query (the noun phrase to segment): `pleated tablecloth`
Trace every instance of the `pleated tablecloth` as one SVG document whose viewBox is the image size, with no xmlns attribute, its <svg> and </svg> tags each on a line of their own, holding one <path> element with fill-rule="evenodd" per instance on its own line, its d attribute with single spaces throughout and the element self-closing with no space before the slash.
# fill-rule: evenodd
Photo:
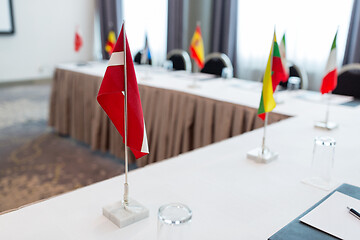
<svg viewBox="0 0 360 240">
<path fill-rule="evenodd" d="M 221 101 L 184 92 L 139 84 L 139 89 L 144 115 L 149 145 L 150 154 L 137 160 L 136 164 L 141 167 L 151 163 L 163 160 L 197 148 L 201 147 L 262 127 L 264 123 L 257 115 L 257 109 L 242 105 Z M 124 147 L 122 138 L 96 100 L 97 93 L 103 78 L 96 75 L 73 71 L 66 69 L 57 68 L 54 75 L 53 84 L 50 102 L 49 123 L 59 135 L 67 135 L 79 141 L 90 145 L 93 150 L 108 151 L 118 157 L 124 158 Z M 283 114 L 271 113 L 268 120 L 270 124 L 289 117 Z M 129 163 L 136 162 L 134 157 L 131 153 Z"/>
</svg>

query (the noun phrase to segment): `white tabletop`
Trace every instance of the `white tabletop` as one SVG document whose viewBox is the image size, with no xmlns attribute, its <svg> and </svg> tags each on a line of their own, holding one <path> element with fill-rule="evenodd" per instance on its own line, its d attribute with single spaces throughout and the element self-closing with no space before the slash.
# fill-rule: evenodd
<svg viewBox="0 0 360 240">
<path fill-rule="evenodd" d="M 157 226 L 157 210 L 161 205 L 172 202 L 180 202 L 189 206 L 193 212 L 193 219 L 191 223 L 192 239 L 266 239 L 329 193 L 300 182 L 308 176 L 312 155 L 314 137 L 326 135 L 336 138 L 334 178 L 336 182 L 334 188 L 344 182 L 360 186 L 360 158 L 358 152 L 360 148 L 359 134 L 360 130 L 360 108 L 343 106 L 334 104 L 330 107 L 330 119 L 339 123 L 339 128 L 333 131 L 327 131 L 314 128 L 314 121 L 323 119 L 326 105 L 320 101 L 299 99 L 298 94 L 308 92 L 302 91 L 298 93 L 291 93 L 285 102 L 277 106 L 277 111 L 296 116 L 268 126 L 267 139 L 269 148 L 280 153 L 278 160 L 267 164 L 258 164 L 246 158 L 246 152 L 260 145 L 264 129 L 258 129 L 218 143 L 180 155 L 171 159 L 129 172 L 130 196 L 149 208 L 151 216 L 141 221 L 121 229 L 102 216 L 102 207 L 121 199 L 123 191 L 123 175 L 76 190 L 30 206 L 0 216 L 0 239 L 156 239 Z M 230 88 L 232 80 L 225 82 L 221 79 L 206 81 L 206 94 L 213 92 L 218 98 L 227 99 L 242 104 L 257 107 L 259 100 L 254 98 L 261 96 L 255 91 Z M 155 85 L 155 80 L 142 80 Z M 217 87 L 211 90 L 210 85 Z"/>
</svg>

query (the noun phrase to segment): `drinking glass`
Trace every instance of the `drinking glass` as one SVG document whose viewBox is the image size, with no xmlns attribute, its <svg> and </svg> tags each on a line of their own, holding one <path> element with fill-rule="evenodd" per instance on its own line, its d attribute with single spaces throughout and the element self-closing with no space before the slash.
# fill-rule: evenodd
<svg viewBox="0 0 360 240">
<path fill-rule="evenodd" d="M 304 182 L 308 183 L 316 187 L 326 190 L 330 190 L 333 184 L 332 181 L 332 172 L 334 164 L 334 158 L 336 142 L 334 138 L 328 137 L 316 137 L 314 140 L 313 155 L 312 159 L 311 172 L 311 177 Z"/>
<path fill-rule="evenodd" d="M 184 240 L 190 238 L 190 224 L 192 217 L 192 211 L 186 205 L 179 203 L 170 203 L 160 207 L 158 213 L 158 219 L 157 240 Z"/>
<path fill-rule="evenodd" d="M 300 89 L 301 79 L 298 77 L 293 76 L 289 77 L 287 85 L 287 89 L 291 91 L 293 90 L 297 90 Z"/>
</svg>

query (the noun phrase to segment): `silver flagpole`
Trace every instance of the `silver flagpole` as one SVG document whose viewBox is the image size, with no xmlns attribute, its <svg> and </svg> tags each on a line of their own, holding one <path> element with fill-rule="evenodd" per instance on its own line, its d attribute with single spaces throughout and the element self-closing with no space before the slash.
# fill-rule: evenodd
<svg viewBox="0 0 360 240">
<path fill-rule="evenodd" d="M 266 129 L 268 121 L 268 114 L 266 111 L 265 115 L 264 130 L 264 132 L 262 142 L 262 156 L 264 155 L 265 151 L 265 147 L 266 133 Z"/>
<path fill-rule="evenodd" d="M 332 97 L 331 92 L 330 92 L 326 95 L 328 95 L 327 98 L 327 106 L 325 120 L 326 127 L 328 126 L 329 116 L 330 101 L 331 95 Z"/>
<path fill-rule="evenodd" d="M 126 40 L 125 25 L 125 21 L 123 21 L 123 31 L 124 51 L 124 83 L 125 87 L 124 98 L 124 123 L 125 137 L 124 135 L 125 141 L 125 176 L 124 191 L 124 195 L 123 199 L 125 207 L 128 205 L 128 194 L 129 196 L 128 189 L 128 181 L 127 177 L 128 173 L 128 156 L 127 141 L 128 133 L 127 135 L 128 130 L 128 126 L 127 121 L 128 123 L 127 98 L 127 76 L 126 49 L 127 51 L 126 44 Z"/>
</svg>

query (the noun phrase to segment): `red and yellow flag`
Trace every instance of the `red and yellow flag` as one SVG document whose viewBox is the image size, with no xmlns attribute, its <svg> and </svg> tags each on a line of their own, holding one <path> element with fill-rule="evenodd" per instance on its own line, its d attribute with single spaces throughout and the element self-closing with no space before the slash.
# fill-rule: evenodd
<svg viewBox="0 0 360 240">
<path fill-rule="evenodd" d="M 273 95 L 273 93 L 280 82 L 286 75 L 281 59 L 279 48 L 277 42 L 276 35 L 274 31 L 274 36 L 266 68 L 263 79 L 263 86 L 260 104 L 258 110 L 258 115 L 261 119 L 265 120 L 265 114 L 272 111 L 276 105 Z"/>
<path fill-rule="evenodd" d="M 203 40 L 201 34 L 200 26 L 198 24 L 192 38 L 190 46 L 190 54 L 191 56 L 195 61 L 200 69 L 202 69 L 204 66 L 204 51 Z"/>
<path fill-rule="evenodd" d="M 116 40 L 115 32 L 114 31 L 110 31 L 108 35 L 108 37 L 105 47 L 105 51 L 110 55 L 111 55 L 114 49 Z"/>
</svg>

